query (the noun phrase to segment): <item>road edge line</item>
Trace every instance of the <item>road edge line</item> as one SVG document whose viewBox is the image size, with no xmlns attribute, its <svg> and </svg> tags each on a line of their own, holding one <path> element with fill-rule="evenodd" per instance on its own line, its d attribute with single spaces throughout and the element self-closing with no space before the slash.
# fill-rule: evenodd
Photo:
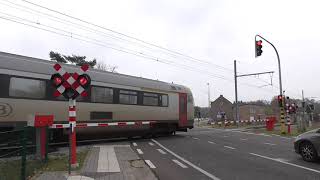
<svg viewBox="0 0 320 180">
<path fill-rule="evenodd" d="M 280 159 L 276 159 L 269 157 L 253 153 L 249 153 L 249 154 L 262 158 L 278 162 L 289 165 L 300 168 L 314 172 L 319 173 L 320 173 L 320 171 L 315 169 L 310 168 L 295 164 L 279 160 Z"/>
</svg>

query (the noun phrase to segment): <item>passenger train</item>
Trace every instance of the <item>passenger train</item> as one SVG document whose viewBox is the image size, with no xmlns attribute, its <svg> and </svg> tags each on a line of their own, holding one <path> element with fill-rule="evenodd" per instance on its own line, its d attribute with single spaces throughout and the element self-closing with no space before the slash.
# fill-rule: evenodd
<svg viewBox="0 0 320 180">
<path fill-rule="evenodd" d="M 138 132 L 148 133 L 184 131 L 193 128 L 194 118 L 194 106 L 193 97 L 190 89 L 185 86 L 153 80 L 94 69 L 90 69 L 87 73 L 91 78 L 91 86 L 87 97 L 77 97 L 77 123 L 135 122 L 152 121 L 153 123 L 149 126 L 125 126 L 79 128 L 78 133 L 118 132 L 122 133 L 140 131 Z M 54 123 L 68 123 L 68 101 L 63 97 L 57 98 L 53 96 L 54 89 L 50 82 L 51 75 L 55 73 L 53 66 L 55 62 L 47 60 L 0 52 L 0 128 L 14 128 L 26 125 L 28 120 L 32 119 L 36 115 L 54 115 Z M 74 72 L 81 73 L 80 67 L 74 65 L 62 64 L 63 68 L 68 72 Z M 65 133 L 65 129 L 56 129 L 56 133 Z"/>
</svg>

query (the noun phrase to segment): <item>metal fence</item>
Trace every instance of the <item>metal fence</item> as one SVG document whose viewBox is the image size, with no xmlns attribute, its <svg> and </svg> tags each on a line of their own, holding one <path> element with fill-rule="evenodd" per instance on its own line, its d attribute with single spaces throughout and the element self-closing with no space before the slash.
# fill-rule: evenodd
<svg viewBox="0 0 320 180">
<path fill-rule="evenodd" d="M 31 127 L 21 127 L 11 131 L 6 131 L 0 132 L 0 180 L 19 180 L 19 179 L 23 180 L 27 179 L 36 173 L 37 169 L 41 168 L 46 161 L 41 161 L 36 155 L 37 148 L 36 145 L 35 128 Z"/>
</svg>

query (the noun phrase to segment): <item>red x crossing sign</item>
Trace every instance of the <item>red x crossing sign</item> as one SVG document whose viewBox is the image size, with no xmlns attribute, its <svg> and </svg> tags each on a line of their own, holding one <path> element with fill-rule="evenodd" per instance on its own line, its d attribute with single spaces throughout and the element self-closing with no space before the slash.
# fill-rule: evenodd
<svg viewBox="0 0 320 180">
<path fill-rule="evenodd" d="M 89 95 L 88 94 L 87 90 L 91 83 L 91 79 L 89 75 L 85 74 L 85 72 L 89 69 L 89 65 L 85 64 L 81 66 L 82 74 L 78 74 L 77 72 L 72 73 L 66 72 L 60 64 L 55 64 L 53 67 L 57 73 L 53 74 L 51 78 L 51 82 L 56 89 L 53 94 L 55 98 L 61 95 L 68 99 L 74 99 L 80 95 L 84 97 Z"/>
</svg>

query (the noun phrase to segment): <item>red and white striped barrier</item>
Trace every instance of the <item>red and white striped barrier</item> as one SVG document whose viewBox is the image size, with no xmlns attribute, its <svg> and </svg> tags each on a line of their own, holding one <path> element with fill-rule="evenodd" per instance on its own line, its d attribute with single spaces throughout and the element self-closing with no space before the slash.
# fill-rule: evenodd
<svg viewBox="0 0 320 180">
<path fill-rule="evenodd" d="M 223 124 L 228 125 L 226 124 L 242 123 L 257 122 L 264 122 L 268 121 L 267 119 L 264 119 L 260 120 L 248 120 L 234 121 L 223 121 L 225 122 L 221 121 L 217 122 L 212 122 L 211 125 L 217 125 L 215 124 L 221 125 Z"/>
<path fill-rule="evenodd" d="M 134 125 L 138 126 L 145 125 L 149 125 L 153 123 L 155 123 L 155 121 L 137 121 L 135 122 L 119 122 L 101 123 L 78 123 L 76 124 L 76 128 L 94 127 L 100 127 L 117 126 L 127 126 Z M 68 124 L 51 124 L 53 125 L 49 127 L 55 129 L 64 128 L 68 128 L 71 126 Z"/>
</svg>

